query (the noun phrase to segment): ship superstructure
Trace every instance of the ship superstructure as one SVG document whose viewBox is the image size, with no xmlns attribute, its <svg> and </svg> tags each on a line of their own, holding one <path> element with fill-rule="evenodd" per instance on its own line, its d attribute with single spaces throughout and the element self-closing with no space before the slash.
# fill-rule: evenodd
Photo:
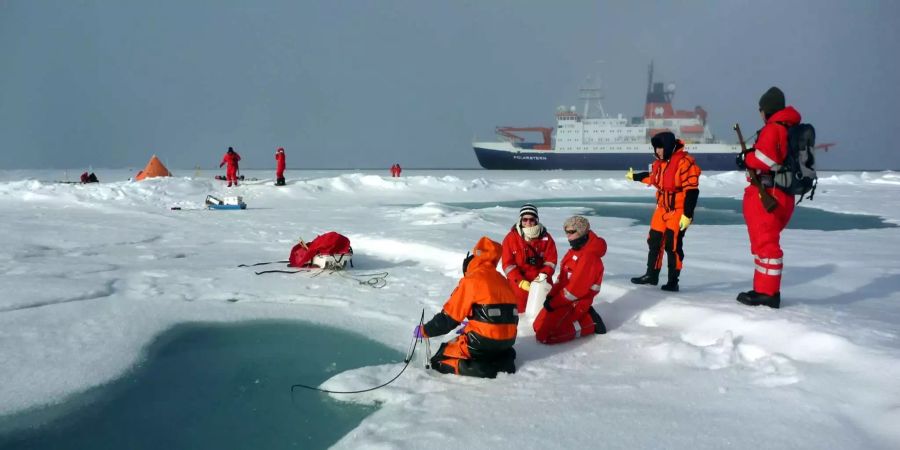
<svg viewBox="0 0 900 450">
<path fill-rule="evenodd" d="M 575 107 L 559 107 L 556 112 L 557 128 L 541 127 L 496 127 L 500 142 L 476 142 L 474 148 L 480 164 L 487 169 L 517 169 L 540 170 L 565 169 L 594 170 L 611 170 L 646 166 L 653 158 L 649 143 L 650 137 L 661 131 L 670 130 L 686 143 L 687 149 L 705 170 L 730 170 L 734 168 L 734 154 L 739 151 L 737 146 L 718 142 L 708 128 L 706 111 L 698 106 L 691 111 L 677 110 L 672 105 L 676 86 L 653 81 L 653 66 L 651 62 L 649 70 L 647 91 L 643 117 L 627 118 L 620 114 L 613 117 L 606 114 L 602 104 L 602 90 L 589 81 L 581 90 L 579 98 L 585 102 L 581 113 L 577 112 Z M 521 132 L 541 132 L 543 142 L 527 142 L 520 136 Z"/>
</svg>

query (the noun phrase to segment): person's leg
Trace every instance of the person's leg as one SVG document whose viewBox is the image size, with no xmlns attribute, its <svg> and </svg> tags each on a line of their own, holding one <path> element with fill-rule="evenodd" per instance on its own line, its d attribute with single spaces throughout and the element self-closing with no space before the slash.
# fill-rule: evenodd
<svg viewBox="0 0 900 450">
<path fill-rule="evenodd" d="M 545 344 L 556 344 L 571 341 L 578 337 L 594 333 L 594 323 L 587 311 L 590 306 L 590 302 L 580 301 L 575 304 L 557 308 L 550 312 L 543 308 L 534 324 L 535 336 L 538 341 Z"/>
<path fill-rule="evenodd" d="M 664 238 L 665 222 L 663 219 L 664 209 L 657 207 L 651 219 L 651 227 L 647 237 L 648 250 L 647 267 L 646 272 L 643 276 L 632 278 L 631 282 L 635 284 L 645 284 L 658 285 L 658 277 L 662 263 L 662 252 L 664 244 Z"/>
</svg>

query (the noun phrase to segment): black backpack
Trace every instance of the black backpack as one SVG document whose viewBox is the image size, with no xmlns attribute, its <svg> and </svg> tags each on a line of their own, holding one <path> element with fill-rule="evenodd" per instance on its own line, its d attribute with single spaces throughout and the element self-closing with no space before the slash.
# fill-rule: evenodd
<svg viewBox="0 0 900 450">
<path fill-rule="evenodd" d="M 792 126 L 779 122 L 779 124 L 787 128 L 788 140 L 788 150 L 782 165 L 775 171 L 774 180 L 775 185 L 786 193 L 801 196 L 797 203 L 803 200 L 803 196 L 809 193 L 808 199 L 812 200 L 817 184 L 817 177 L 815 166 L 814 148 L 815 144 L 815 130 L 812 125 L 803 123 Z"/>
</svg>

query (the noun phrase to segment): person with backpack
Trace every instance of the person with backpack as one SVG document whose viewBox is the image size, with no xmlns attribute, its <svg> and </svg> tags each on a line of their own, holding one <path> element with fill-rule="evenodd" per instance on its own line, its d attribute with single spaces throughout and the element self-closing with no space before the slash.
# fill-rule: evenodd
<svg viewBox="0 0 900 450">
<path fill-rule="evenodd" d="M 693 158 L 684 148 L 684 142 L 676 138 L 672 132 L 666 131 L 659 133 L 652 137 L 651 142 L 656 158 L 649 172 L 634 173 L 631 167 L 626 175 L 627 179 L 640 182 L 656 187 L 657 206 L 652 217 L 647 241 L 649 248 L 646 273 L 639 277 L 631 278 L 631 283 L 657 285 L 662 263 L 662 255 L 663 249 L 667 257 L 668 281 L 660 289 L 675 292 L 679 291 L 679 278 L 684 257 L 683 242 L 686 230 L 692 223 L 699 193 L 699 177 L 702 171 Z"/>
<path fill-rule="evenodd" d="M 566 220 L 563 227 L 571 247 L 563 257 L 557 282 L 550 291 L 544 302 L 544 307 L 533 322 L 533 327 L 537 341 L 546 344 L 562 343 L 593 334 L 604 334 L 608 331 L 600 316 L 592 306 L 594 297 L 599 293 L 604 273 L 602 258 L 606 254 L 607 246 L 605 240 L 591 231 L 589 221 L 584 216 L 573 216 Z"/>
<path fill-rule="evenodd" d="M 780 289 L 783 266 L 783 251 L 780 245 L 780 234 L 790 221 L 795 206 L 794 195 L 776 185 L 775 177 L 785 160 L 789 150 L 788 130 L 801 122 L 801 114 L 792 106 L 785 106 L 785 94 L 777 87 L 772 87 L 759 98 L 759 111 L 764 123 L 752 148 L 738 155 L 736 162 L 738 168 L 755 171 L 760 182 L 767 192 L 776 200 L 777 206 L 770 211 L 766 210 L 756 187 L 749 185 L 745 190 L 743 198 L 743 212 L 750 240 L 750 249 L 755 261 L 755 267 L 752 290 L 739 293 L 737 301 L 746 305 L 779 308 L 781 302 Z"/>
<path fill-rule="evenodd" d="M 226 171 L 226 176 L 228 183 L 228 187 L 234 186 L 238 186 L 238 182 L 237 173 L 239 169 L 239 162 L 241 159 L 240 155 L 230 146 L 227 151 L 223 156 L 223 158 L 219 166 L 221 168 L 222 166 L 227 164 Z"/>
<path fill-rule="evenodd" d="M 414 337 L 420 339 L 444 335 L 463 323 L 463 328 L 454 339 L 442 344 L 431 360 L 431 368 L 442 373 L 487 378 L 495 378 L 499 372 L 515 373 L 515 352 L 513 346 L 517 336 L 518 313 L 516 309 L 516 298 L 505 278 L 495 269 L 502 253 L 501 244 L 483 236 L 475 245 L 471 254 L 464 259 L 462 266 L 463 276 L 440 312 L 424 325 L 417 325 L 413 332 Z"/>
<path fill-rule="evenodd" d="M 526 204 L 521 207 L 519 214 L 519 220 L 512 227 L 502 242 L 502 268 L 511 288 L 516 295 L 518 311 L 523 314 L 526 310 L 527 301 L 532 281 L 546 281 L 552 285 L 552 276 L 555 271 L 558 259 L 556 245 L 551 235 L 539 221 L 537 208 L 531 204 Z"/>
<path fill-rule="evenodd" d="M 275 186 L 283 186 L 287 183 L 285 183 L 284 173 L 286 165 L 285 160 L 285 153 L 283 148 L 279 147 L 276 151 L 275 155 L 276 165 L 276 179 Z"/>
</svg>

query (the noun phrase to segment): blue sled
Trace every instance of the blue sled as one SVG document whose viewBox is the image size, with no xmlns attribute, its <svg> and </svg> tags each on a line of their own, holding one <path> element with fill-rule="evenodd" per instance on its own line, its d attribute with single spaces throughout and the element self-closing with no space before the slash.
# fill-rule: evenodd
<svg viewBox="0 0 900 450">
<path fill-rule="evenodd" d="M 221 210 L 241 210 L 246 209 L 246 203 L 242 203 L 238 205 L 208 205 L 209 210 L 210 209 Z"/>
</svg>

